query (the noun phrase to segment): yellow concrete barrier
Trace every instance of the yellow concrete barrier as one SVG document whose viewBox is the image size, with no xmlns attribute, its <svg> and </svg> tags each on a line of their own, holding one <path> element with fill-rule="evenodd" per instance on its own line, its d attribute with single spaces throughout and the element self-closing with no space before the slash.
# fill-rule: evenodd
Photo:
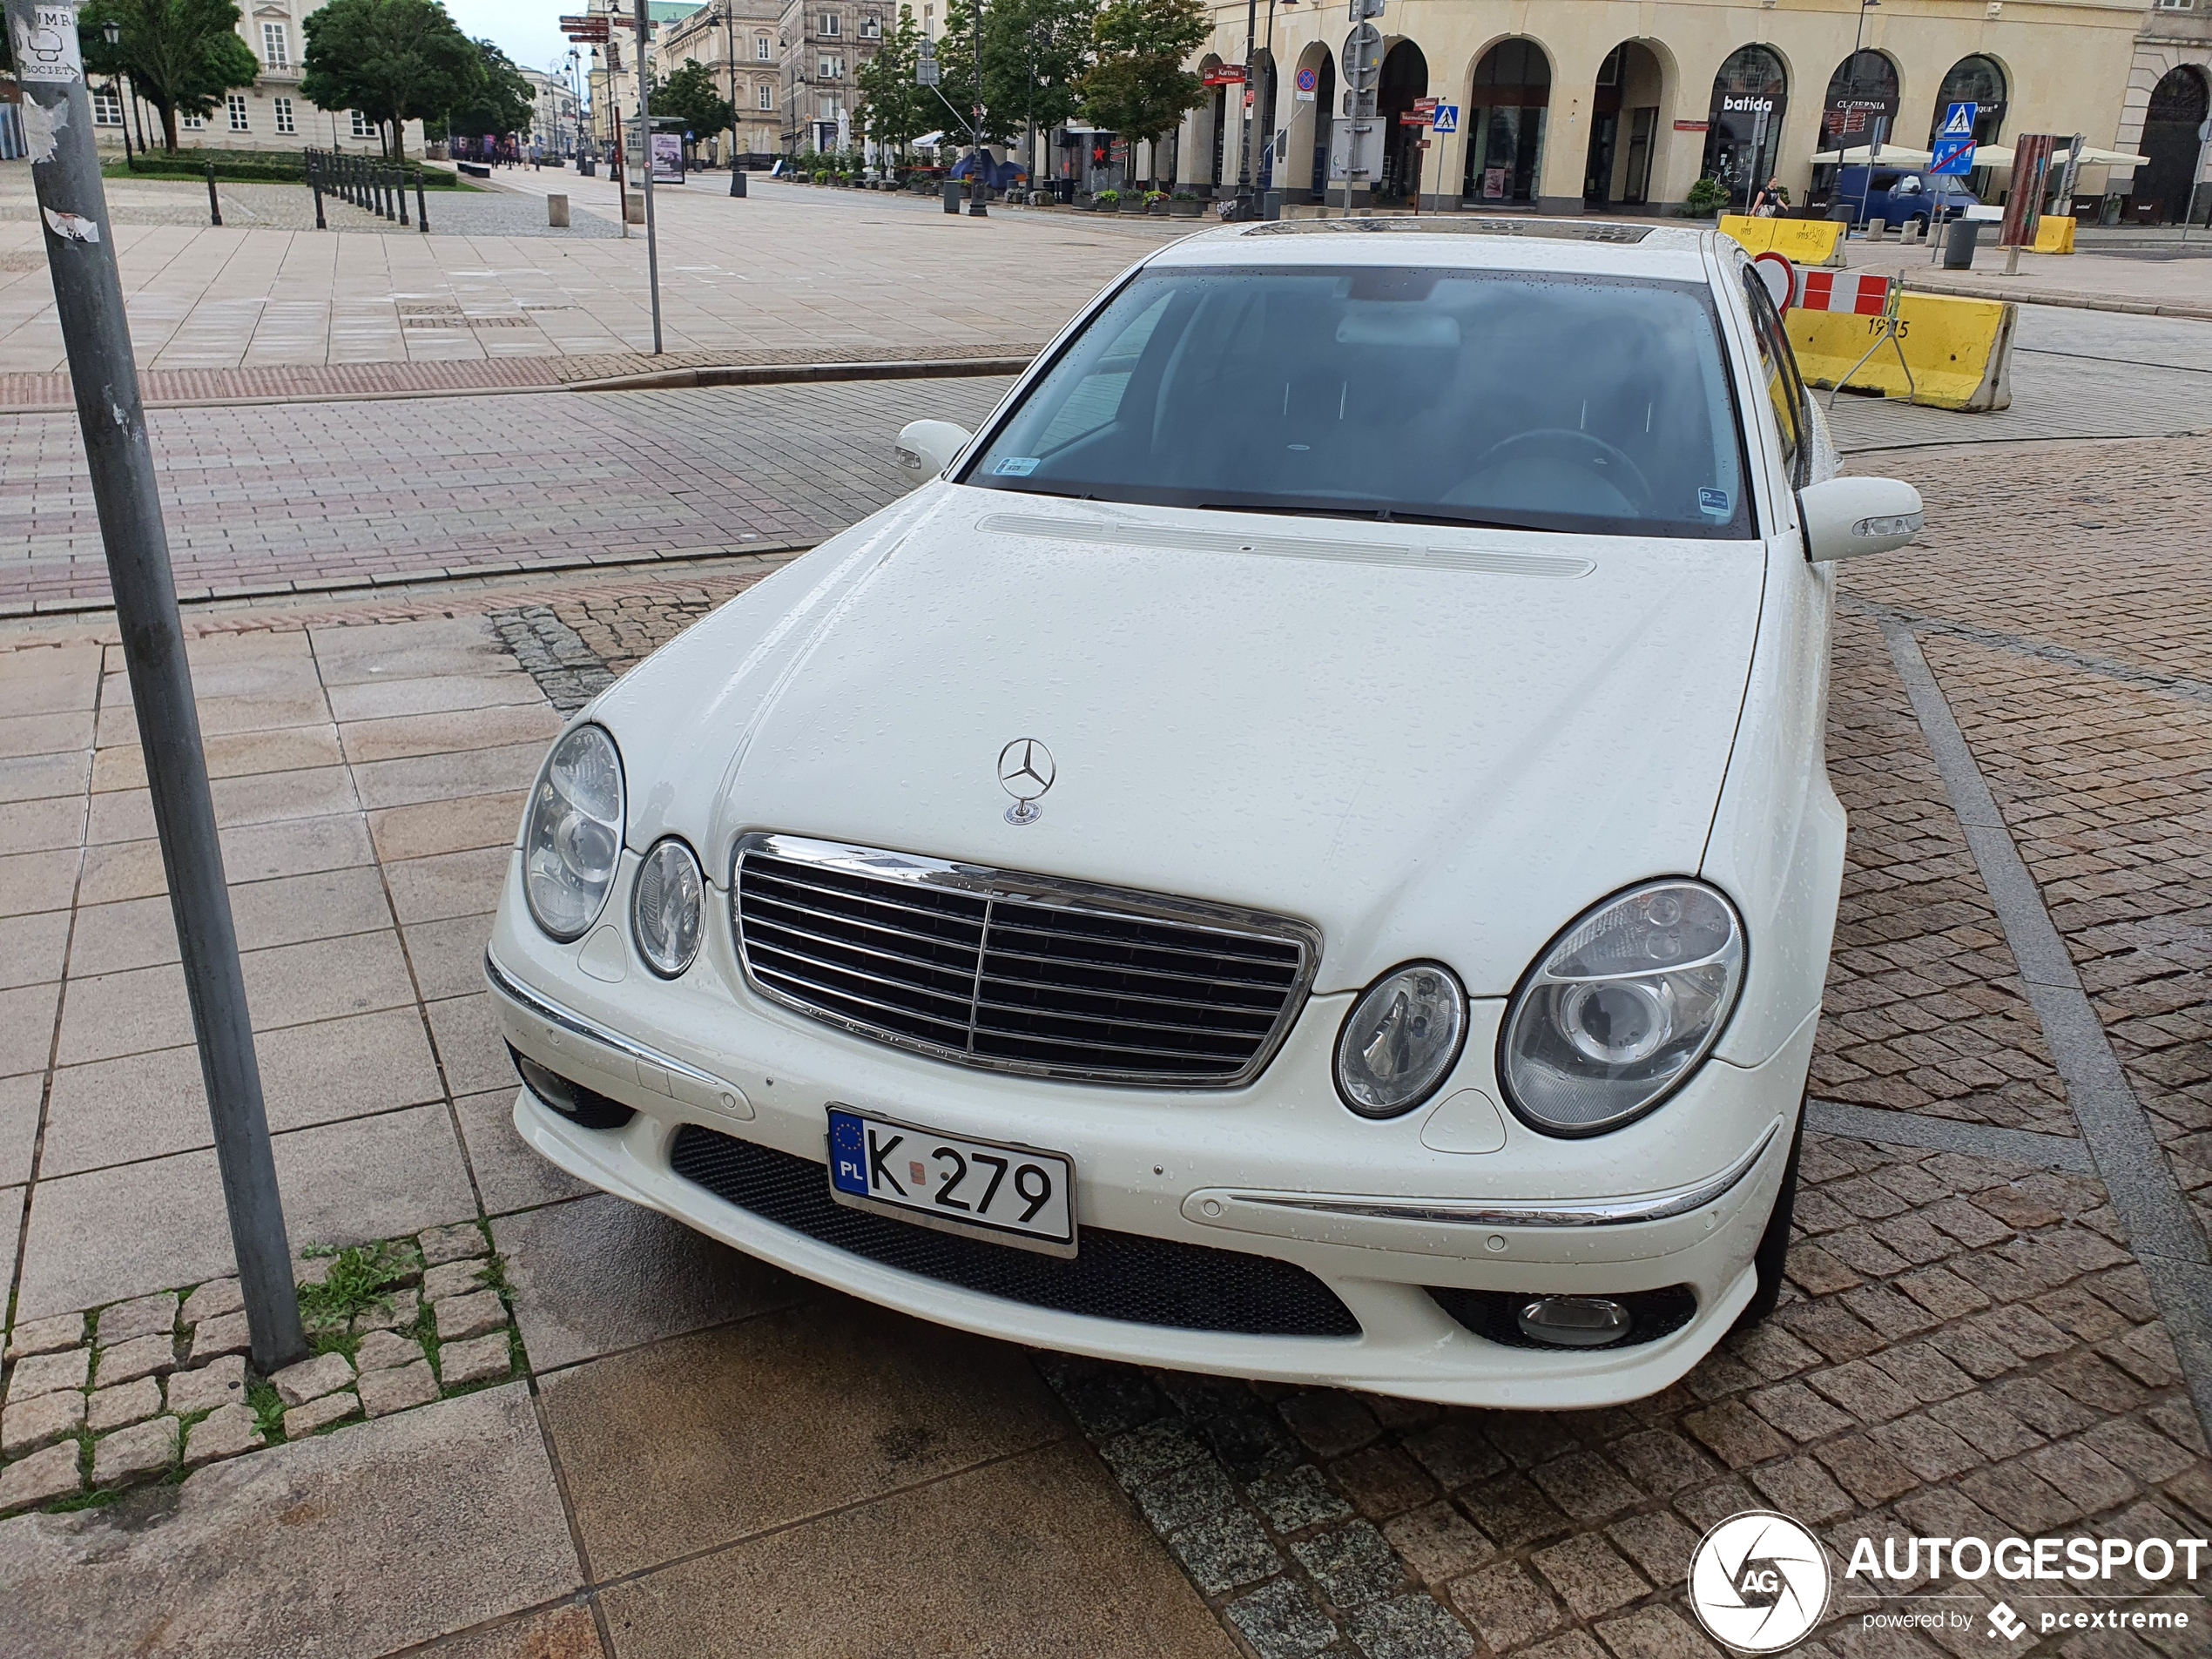
<svg viewBox="0 0 2212 1659">
<path fill-rule="evenodd" d="M 2076 222 L 2075 218 L 2045 215 L 2040 219 L 2037 237 L 2032 250 L 2037 253 L 2054 254 L 2070 254 L 2075 252 L 2074 246 Z"/>
<path fill-rule="evenodd" d="M 1719 230 L 1737 240 L 1753 256 L 1770 250 L 1783 253 L 1799 265 L 1824 265 L 1838 262 L 1844 226 L 1838 221 L 1760 218 L 1741 215 L 1725 215 L 1720 220 Z"/>
<path fill-rule="evenodd" d="M 1905 293 L 1898 306 L 1899 339 L 1896 346 L 1881 340 L 1883 318 L 1791 308 L 1784 320 L 1802 374 L 1809 384 L 1831 388 L 1848 374 L 1850 388 L 1902 400 L 1910 393 L 1923 405 L 1966 412 L 1986 412 L 2009 408 L 2009 358 L 2017 312 L 2013 303 Z M 1911 388 L 1898 360 L 1898 346 L 1912 374 Z M 1854 371 L 1853 365 L 1879 341 L 1878 349 Z"/>
</svg>

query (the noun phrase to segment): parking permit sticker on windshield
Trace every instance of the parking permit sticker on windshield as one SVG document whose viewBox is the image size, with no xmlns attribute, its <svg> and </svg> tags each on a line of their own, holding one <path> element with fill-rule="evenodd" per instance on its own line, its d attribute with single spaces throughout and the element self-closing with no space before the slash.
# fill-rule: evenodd
<svg viewBox="0 0 2212 1659">
<path fill-rule="evenodd" d="M 1040 463 L 1040 457 L 1001 457 L 992 469 L 994 475 L 1019 476 L 1027 475 L 1034 472 Z"/>
<path fill-rule="evenodd" d="M 1726 490 L 1710 487 L 1702 487 L 1698 493 L 1701 512 L 1724 519 L 1730 514 L 1730 496 Z"/>
</svg>

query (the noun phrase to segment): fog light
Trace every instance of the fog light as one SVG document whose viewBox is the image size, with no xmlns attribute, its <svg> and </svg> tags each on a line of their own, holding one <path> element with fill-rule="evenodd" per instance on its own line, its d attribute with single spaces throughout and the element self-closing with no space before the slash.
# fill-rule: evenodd
<svg viewBox="0 0 2212 1659">
<path fill-rule="evenodd" d="M 551 1109 L 583 1127 L 594 1129 L 617 1129 L 625 1126 L 636 1114 L 632 1108 L 553 1072 L 509 1045 L 509 1054 L 523 1082 L 535 1096 Z"/>
<path fill-rule="evenodd" d="M 1516 1323 L 1523 1336 L 1548 1345 L 1572 1347 L 1598 1347 L 1615 1342 L 1628 1333 L 1633 1322 L 1630 1311 L 1621 1303 L 1608 1298 L 1556 1296 L 1528 1302 L 1519 1312 Z"/>
</svg>

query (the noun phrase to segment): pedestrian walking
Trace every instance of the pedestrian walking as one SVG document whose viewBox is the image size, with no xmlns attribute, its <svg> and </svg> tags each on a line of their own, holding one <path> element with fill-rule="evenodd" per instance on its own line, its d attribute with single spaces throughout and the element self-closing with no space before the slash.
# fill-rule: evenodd
<svg viewBox="0 0 2212 1659">
<path fill-rule="evenodd" d="M 1753 217 L 1778 217 L 1791 206 L 1790 193 L 1776 175 L 1770 178 L 1768 183 L 1754 198 L 1750 209 Z"/>
</svg>

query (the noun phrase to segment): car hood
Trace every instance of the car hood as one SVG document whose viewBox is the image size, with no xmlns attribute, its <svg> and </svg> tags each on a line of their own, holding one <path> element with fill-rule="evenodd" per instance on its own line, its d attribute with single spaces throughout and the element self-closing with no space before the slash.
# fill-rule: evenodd
<svg viewBox="0 0 2212 1659">
<path fill-rule="evenodd" d="M 621 745 L 631 796 L 631 844 L 682 833 L 725 881 L 735 835 L 762 828 L 1238 905 L 1307 919 L 1325 938 L 1318 989 L 1355 988 L 1397 961 L 1433 956 L 1455 967 L 1474 995 L 1507 994 L 1541 946 L 1579 910 L 1630 881 L 1699 867 L 1742 705 L 1764 580 L 1760 543 L 1565 536 L 1077 503 L 934 483 L 759 585 L 609 691 L 595 709 Z M 1055 772 L 1035 823 L 1009 824 L 997 763 L 1008 742 L 1028 737 L 1049 747 Z"/>
</svg>

